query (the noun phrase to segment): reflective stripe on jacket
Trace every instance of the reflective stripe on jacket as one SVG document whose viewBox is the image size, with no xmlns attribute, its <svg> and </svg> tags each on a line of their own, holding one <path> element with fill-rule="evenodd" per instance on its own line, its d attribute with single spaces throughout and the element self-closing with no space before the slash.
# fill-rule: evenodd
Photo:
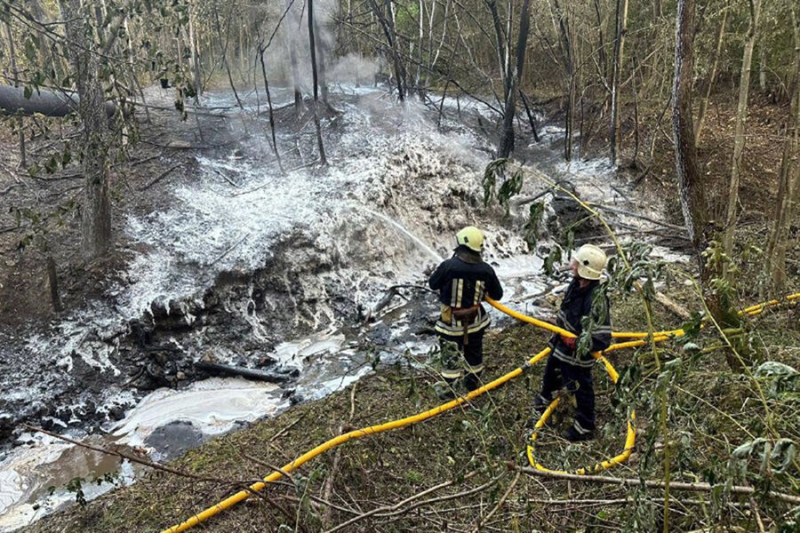
<svg viewBox="0 0 800 533">
<path fill-rule="evenodd" d="M 502 298 L 503 290 L 493 268 L 482 260 L 480 255 L 463 246 L 459 246 L 451 258 L 441 263 L 430 277 L 429 284 L 432 289 L 438 291 L 441 305 L 441 313 L 435 327 L 437 332 L 453 337 L 464 335 L 465 328 L 463 323 L 452 310 L 464 310 L 475 307 L 477 311 L 474 317 L 467 325 L 466 333 L 475 333 L 487 327 L 491 319 L 481 303 L 487 294 L 496 301 Z"/>
</svg>

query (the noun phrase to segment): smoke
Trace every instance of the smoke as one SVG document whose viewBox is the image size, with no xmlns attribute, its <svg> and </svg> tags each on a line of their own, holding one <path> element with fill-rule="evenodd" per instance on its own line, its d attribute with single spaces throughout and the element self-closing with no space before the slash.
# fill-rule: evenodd
<svg viewBox="0 0 800 533">
<path fill-rule="evenodd" d="M 296 82 L 307 95 L 313 91 L 307 3 L 297 0 L 280 0 L 280 15 L 286 14 L 280 24 L 276 38 L 265 55 L 265 59 L 269 77 L 290 87 Z M 378 57 L 368 57 L 354 51 L 340 57 L 335 57 L 335 51 L 342 48 L 337 41 L 334 21 L 338 18 L 339 6 L 335 0 L 314 0 L 315 38 L 318 70 L 324 66 L 326 80 L 328 85 L 344 84 L 357 86 L 372 85 L 375 80 L 375 76 L 380 70 L 380 62 Z M 265 29 L 269 36 L 276 29 L 274 24 Z M 295 59 L 296 73 L 292 72 L 292 55 Z"/>
<path fill-rule="evenodd" d="M 338 58 L 328 73 L 328 83 L 338 83 L 349 84 L 357 86 L 366 85 L 372 85 L 379 70 L 379 65 L 376 59 L 365 58 L 355 53 L 351 53 L 344 57 Z"/>
</svg>

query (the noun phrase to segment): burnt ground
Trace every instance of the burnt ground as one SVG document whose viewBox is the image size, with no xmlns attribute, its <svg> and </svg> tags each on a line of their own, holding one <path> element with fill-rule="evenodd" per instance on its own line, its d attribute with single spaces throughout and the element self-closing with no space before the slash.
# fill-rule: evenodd
<svg viewBox="0 0 800 533">
<path fill-rule="evenodd" d="M 149 103 L 156 106 L 147 117 L 141 111 L 137 116 L 137 143 L 116 155 L 111 169 L 112 223 L 116 239 L 108 257 L 86 263 L 80 252 L 80 170 L 74 161 L 52 173 L 41 172 L 34 177 L 20 167 L 17 141 L 5 128 L 0 135 L 4 158 L 0 162 L 0 195 L 4 207 L 0 213 L 0 296 L 0 362 L 11 371 L 31 364 L 16 360 L 25 357 L 22 347 L 40 332 L 47 332 L 54 321 L 72 316 L 73 311 L 91 306 L 92 302 L 109 298 L 109 288 L 125 284 L 125 266 L 136 252 L 144 252 L 139 244 L 126 241 L 122 230 L 127 214 L 143 215 L 165 209 L 171 200 L 170 189 L 194 181 L 197 155 L 260 158 L 262 154 L 242 154 L 242 124 L 226 115 L 226 109 L 209 110 L 183 119 L 177 111 L 170 109 L 170 92 L 157 90 L 150 94 Z M 91 424 L 121 418 L 129 404 L 101 408 L 98 399 L 111 382 L 143 392 L 163 386 L 173 386 L 205 377 L 207 373 L 199 370 L 167 340 L 191 329 L 187 313 L 194 313 L 195 324 L 217 329 L 220 340 L 244 338 L 250 326 L 234 321 L 230 314 L 217 311 L 240 294 L 242 285 L 262 279 L 262 298 L 280 302 L 292 298 L 285 287 L 274 287 L 262 272 L 221 275 L 214 289 L 205 294 L 202 302 L 154 302 L 150 315 L 110 332 L 99 327 L 79 342 L 116 343 L 115 357 L 124 375 L 115 377 L 84 364 L 78 355 L 75 371 L 53 375 L 43 370 L 38 383 L 33 376 L 18 384 L 20 401 L 0 401 L 0 444 L 7 444 L 20 430 L 19 423 L 26 422 L 51 428 L 79 418 Z M 74 129 L 59 126 L 55 119 L 29 119 L 30 132 L 27 142 L 28 163 L 44 164 L 54 154 L 61 161 L 60 149 L 77 141 Z M 55 261 L 62 312 L 56 312 L 51 299 L 46 266 L 48 257 Z M 278 111 L 278 126 L 290 131 L 309 121 L 308 112 L 296 122 L 292 110 Z M 243 345 L 244 354 L 263 367 L 271 364 L 261 353 L 271 346 L 251 346 Z M 23 399 L 25 389 L 41 391 L 40 400 L 32 402 Z M 288 235 L 286 241 L 298 246 L 311 246 L 300 236 Z M 283 160 L 291 167 L 301 164 L 290 155 Z M 291 265 L 268 264 L 264 267 L 291 269 Z M 291 376 L 275 374 L 275 379 L 284 381 Z M 77 413 L 69 406 L 84 403 Z M 264 166 L 272 164 L 270 155 L 265 156 Z"/>
</svg>

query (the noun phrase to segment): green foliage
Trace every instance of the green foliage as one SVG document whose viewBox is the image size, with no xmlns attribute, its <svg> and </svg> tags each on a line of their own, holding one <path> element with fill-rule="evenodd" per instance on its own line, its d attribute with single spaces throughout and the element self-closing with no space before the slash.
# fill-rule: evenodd
<svg viewBox="0 0 800 533">
<path fill-rule="evenodd" d="M 64 226 L 66 217 L 76 211 L 80 207 L 76 198 L 71 198 L 60 205 L 53 211 L 42 212 L 32 208 L 12 206 L 9 211 L 13 216 L 17 227 L 22 229 L 24 221 L 28 223 L 23 227 L 27 229 L 17 244 L 17 250 L 23 250 L 32 245 L 42 252 L 47 252 L 49 234 L 53 231 Z"/>
<path fill-rule="evenodd" d="M 665 265 L 663 261 L 656 260 L 651 257 L 652 246 L 646 243 L 636 242 L 622 246 L 622 252 L 628 260 L 626 265 L 619 255 L 611 256 L 608 261 L 607 270 L 611 281 L 618 290 L 625 292 L 631 291 L 636 283 L 640 284 L 643 295 L 646 299 L 651 300 L 655 297 L 655 281 L 661 278 L 665 272 Z"/>
<path fill-rule="evenodd" d="M 562 258 L 562 249 L 559 245 L 554 245 L 551 249 L 544 261 L 543 267 L 546 274 L 551 277 L 555 276 L 557 270 L 555 265 L 561 262 Z"/>
<path fill-rule="evenodd" d="M 484 206 L 488 207 L 496 199 L 503 208 L 507 217 L 510 211 L 509 200 L 521 191 L 523 184 L 523 175 L 521 170 L 517 170 L 508 178 L 506 174 L 508 163 L 508 159 L 498 159 L 489 163 L 484 172 L 483 180 L 484 198 L 483 197 Z M 499 191 L 497 189 L 498 178 L 502 180 Z"/>
<path fill-rule="evenodd" d="M 539 239 L 539 233 L 541 224 L 543 220 L 545 208 L 543 202 L 533 202 L 530 207 L 528 220 L 523 228 L 523 238 L 529 246 L 530 251 L 534 249 Z"/>
</svg>

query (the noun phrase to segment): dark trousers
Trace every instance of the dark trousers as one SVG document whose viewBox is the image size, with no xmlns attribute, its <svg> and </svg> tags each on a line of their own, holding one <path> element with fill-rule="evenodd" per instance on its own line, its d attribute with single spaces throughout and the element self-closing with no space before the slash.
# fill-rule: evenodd
<svg viewBox="0 0 800 533">
<path fill-rule="evenodd" d="M 459 361 L 455 361 L 450 366 L 451 368 L 443 371 L 445 379 L 450 382 L 454 382 L 463 375 L 465 385 L 468 391 L 474 390 L 480 387 L 480 381 L 479 377 L 483 368 L 483 340 L 485 329 L 468 335 L 468 342 L 464 346 L 464 339 L 463 335 L 455 337 L 447 335 L 440 334 L 440 342 L 443 351 L 448 349 L 446 345 L 453 346 L 454 343 L 457 350 L 466 362 L 466 374 L 464 375 L 464 365 Z"/>
<path fill-rule="evenodd" d="M 550 355 L 547 360 L 543 378 L 541 395 L 545 401 L 552 401 L 555 392 L 564 387 L 575 396 L 577 407 L 575 420 L 584 430 L 595 430 L 595 400 L 593 386 L 592 369 L 575 366 L 561 361 Z"/>
</svg>

